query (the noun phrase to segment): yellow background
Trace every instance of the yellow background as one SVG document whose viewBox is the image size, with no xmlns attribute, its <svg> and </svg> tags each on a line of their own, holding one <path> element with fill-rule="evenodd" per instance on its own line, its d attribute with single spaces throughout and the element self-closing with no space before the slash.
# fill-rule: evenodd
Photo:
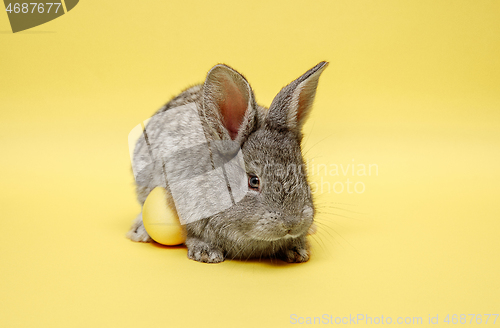
<svg viewBox="0 0 500 328">
<path fill-rule="evenodd" d="M 0 143 L 1 201 L 0 274 L 0 327 L 170 327 L 193 326 L 236 327 L 280 327 L 290 325 L 290 314 L 305 317 L 327 314 L 340 317 L 359 314 L 375 317 L 422 317 L 426 326 L 429 315 L 438 316 L 441 324 L 447 314 L 500 313 L 500 204 L 500 1 L 471 1 L 253 1 L 248 3 L 231 1 L 111 1 L 83 0 L 67 15 L 25 32 L 11 34 L 6 12 L 0 14 Z M 250 82 L 260 103 L 268 106 L 279 89 L 322 60 L 331 61 L 321 78 L 313 114 L 305 127 L 305 156 L 315 164 L 378 164 L 378 176 L 330 176 L 323 173 L 311 176 L 315 182 L 360 181 L 365 184 L 365 193 L 317 192 L 319 232 L 312 240 L 312 259 L 306 264 L 287 265 L 281 262 L 229 261 L 214 266 L 187 260 L 186 249 L 133 243 L 124 236 L 140 208 L 135 199 L 127 142 L 128 132 L 184 87 L 203 81 L 206 72 L 216 63 L 225 62 L 243 73 Z"/>
</svg>

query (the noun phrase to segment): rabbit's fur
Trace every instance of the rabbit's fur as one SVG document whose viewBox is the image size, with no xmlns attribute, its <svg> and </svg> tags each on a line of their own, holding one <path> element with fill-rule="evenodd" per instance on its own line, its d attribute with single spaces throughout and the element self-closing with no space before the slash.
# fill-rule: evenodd
<svg viewBox="0 0 500 328">
<path fill-rule="evenodd" d="M 280 91 L 268 109 L 257 105 L 251 87 L 243 76 L 228 66 L 220 64 L 210 70 L 204 83 L 187 89 L 165 105 L 157 114 L 182 105 L 196 103 L 207 140 L 234 140 L 241 146 L 246 172 L 259 178 L 260 186 L 258 190 L 250 188 L 242 200 L 224 211 L 204 219 L 192 222 L 184 225 L 189 258 L 201 262 L 218 263 L 227 258 L 236 258 L 240 259 L 277 257 L 289 262 L 306 262 L 309 258 L 309 247 L 306 236 L 313 223 L 314 206 L 301 151 L 302 127 L 311 109 L 320 75 L 329 63 L 321 62 Z M 168 184 L 162 176 L 161 165 L 156 168 L 142 168 L 136 178 L 138 200 L 142 205 L 151 191 L 157 186 L 163 186 L 170 192 Z M 145 242 L 152 241 L 142 224 L 142 218 L 140 214 L 127 235 L 131 240 Z M 154 115 L 146 127 L 150 141 L 149 147 L 154 147 L 153 136 L 158 136 L 162 128 L 161 115 Z M 139 139 L 135 149 L 133 166 L 135 171 L 138 158 L 149 150 L 143 139 Z M 189 129 L 189 123 L 180 113 L 176 119 L 179 129 Z M 168 193 L 167 203 L 175 209 L 173 198 Z"/>
</svg>

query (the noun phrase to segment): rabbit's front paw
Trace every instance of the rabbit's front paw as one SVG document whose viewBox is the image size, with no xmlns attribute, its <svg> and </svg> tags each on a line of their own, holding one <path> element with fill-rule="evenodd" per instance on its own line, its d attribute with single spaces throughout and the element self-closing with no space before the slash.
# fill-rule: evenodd
<svg viewBox="0 0 500 328">
<path fill-rule="evenodd" d="M 292 263 L 298 263 L 305 262 L 309 260 L 309 252 L 307 249 L 303 248 L 295 248 L 284 251 L 283 257 L 282 257 L 284 261 Z"/>
<path fill-rule="evenodd" d="M 138 242 L 152 242 L 151 238 L 144 227 L 142 220 L 142 214 L 139 214 L 137 218 L 134 221 L 130 229 L 126 235 L 126 237 L 133 241 Z"/>
<path fill-rule="evenodd" d="M 208 263 L 219 263 L 224 261 L 224 256 L 222 250 L 218 248 L 212 246 L 202 241 L 197 240 L 195 241 L 191 240 L 186 243 L 188 246 L 188 258 L 199 262 Z"/>
</svg>

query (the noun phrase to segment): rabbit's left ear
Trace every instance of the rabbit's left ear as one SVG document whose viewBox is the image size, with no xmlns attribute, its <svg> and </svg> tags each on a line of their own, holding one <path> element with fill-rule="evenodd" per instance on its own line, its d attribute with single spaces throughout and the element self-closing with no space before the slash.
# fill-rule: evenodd
<svg viewBox="0 0 500 328">
<path fill-rule="evenodd" d="M 327 66 L 329 62 L 321 62 L 297 79 L 282 89 L 274 99 L 268 112 L 266 122 L 267 126 L 271 128 L 286 129 L 297 132 L 300 136 L 302 127 L 307 118 L 312 107 L 320 75 Z"/>
</svg>

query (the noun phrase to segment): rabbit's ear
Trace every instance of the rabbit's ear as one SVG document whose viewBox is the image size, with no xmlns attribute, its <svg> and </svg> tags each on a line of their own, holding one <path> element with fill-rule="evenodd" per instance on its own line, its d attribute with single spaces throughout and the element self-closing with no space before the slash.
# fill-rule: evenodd
<svg viewBox="0 0 500 328">
<path fill-rule="evenodd" d="M 202 118 L 210 130 L 209 132 L 214 138 L 226 139 L 230 138 L 237 141 L 243 141 L 252 131 L 256 123 L 255 103 L 253 93 L 249 84 L 243 76 L 233 69 L 223 64 L 215 65 L 209 72 L 203 87 L 203 99 Z"/>
<path fill-rule="evenodd" d="M 297 132 L 301 136 L 301 129 L 312 107 L 320 75 L 327 66 L 329 62 L 321 62 L 297 79 L 282 89 L 274 99 L 271 105 L 267 116 L 266 123 L 270 128 L 286 129 Z"/>
</svg>

